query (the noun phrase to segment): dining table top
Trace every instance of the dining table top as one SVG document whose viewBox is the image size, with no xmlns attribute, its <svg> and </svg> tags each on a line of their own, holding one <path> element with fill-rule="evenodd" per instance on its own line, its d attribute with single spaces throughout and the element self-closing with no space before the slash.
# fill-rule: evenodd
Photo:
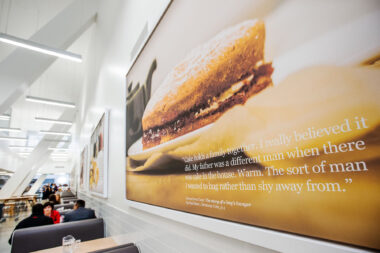
<svg viewBox="0 0 380 253">
<path fill-rule="evenodd" d="M 98 250 L 105 249 L 141 240 L 141 236 L 143 236 L 139 233 L 133 232 L 132 233 L 122 234 L 114 236 L 97 239 L 81 242 L 76 245 L 74 253 L 81 253 L 90 252 Z M 63 251 L 63 247 L 61 246 L 57 247 L 46 249 L 32 252 L 35 253 L 62 253 Z"/>
<path fill-rule="evenodd" d="M 34 199 L 38 196 L 36 195 L 26 195 L 22 196 L 13 196 L 6 198 L 1 198 L 0 201 L 6 202 L 9 201 L 27 200 L 32 199 Z"/>
<path fill-rule="evenodd" d="M 112 237 L 105 237 L 107 238 L 102 238 L 83 242 L 77 243 L 75 247 L 75 253 L 82 253 L 89 252 L 97 250 L 104 249 L 112 247 L 119 245 Z M 63 249 L 62 245 L 57 247 L 52 248 L 36 251 L 34 253 L 63 253 Z"/>
</svg>

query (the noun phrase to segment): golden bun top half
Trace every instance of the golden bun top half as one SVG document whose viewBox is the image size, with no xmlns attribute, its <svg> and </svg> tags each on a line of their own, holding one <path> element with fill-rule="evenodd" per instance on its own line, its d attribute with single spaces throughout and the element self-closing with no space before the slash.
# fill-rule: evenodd
<svg viewBox="0 0 380 253">
<path fill-rule="evenodd" d="M 150 100 L 145 110 L 142 121 L 144 131 L 148 129 L 163 125 L 176 119 L 179 115 L 205 103 L 210 99 L 221 93 L 244 75 L 250 72 L 259 61 L 263 60 L 264 55 L 265 27 L 263 21 L 253 20 L 248 20 L 244 22 L 226 29 L 204 44 L 196 48 L 187 55 L 184 60 L 177 65 L 166 77 L 163 82 L 153 95 Z"/>
</svg>

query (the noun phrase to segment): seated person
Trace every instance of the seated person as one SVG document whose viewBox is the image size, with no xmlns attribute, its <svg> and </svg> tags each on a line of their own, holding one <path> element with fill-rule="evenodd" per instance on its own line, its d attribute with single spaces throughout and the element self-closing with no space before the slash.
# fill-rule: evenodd
<svg viewBox="0 0 380 253">
<path fill-rule="evenodd" d="M 58 211 L 54 210 L 54 204 L 51 202 L 47 202 L 43 205 L 44 209 L 44 215 L 53 219 L 54 224 L 60 223 L 60 213 Z"/>
<path fill-rule="evenodd" d="M 56 194 L 50 194 L 48 199 L 50 200 L 48 201 L 54 204 L 60 204 L 60 202 L 58 202 L 58 199 Z"/>
<path fill-rule="evenodd" d="M 5 221 L 7 219 L 3 218 L 3 210 L 4 204 L 2 203 L 0 203 L 0 223 L 5 222 Z"/>
<path fill-rule="evenodd" d="M 63 222 L 77 221 L 87 219 L 96 218 L 94 210 L 87 208 L 85 208 L 85 201 L 83 200 L 77 200 L 74 205 L 74 210 L 65 214 L 64 216 L 64 220 Z"/>
<path fill-rule="evenodd" d="M 61 204 L 61 197 L 59 193 L 56 193 L 55 196 L 56 196 L 56 200 L 57 204 Z"/>
<path fill-rule="evenodd" d="M 39 204 L 35 204 L 32 208 L 32 212 L 31 216 L 28 217 L 19 222 L 16 226 L 14 230 L 31 227 L 47 225 L 52 224 L 54 224 L 52 218 L 48 217 L 44 215 L 44 210 L 43 205 L 38 203 Z M 9 242 L 10 245 L 12 243 L 13 231 L 8 242 Z"/>
<path fill-rule="evenodd" d="M 68 188 L 68 189 L 62 192 L 61 195 L 62 198 L 69 197 L 75 197 L 75 196 L 72 192 L 70 188 Z"/>
</svg>

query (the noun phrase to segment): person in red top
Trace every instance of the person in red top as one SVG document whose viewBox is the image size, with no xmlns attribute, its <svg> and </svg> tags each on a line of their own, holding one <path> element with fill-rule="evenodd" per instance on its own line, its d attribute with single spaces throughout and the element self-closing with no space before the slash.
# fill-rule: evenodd
<svg viewBox="0 0 380 253">
<path fill-rule="evenodd" d="M 44 215 L 49 217 L 53 219 L 54 224 L 60 223 L 60 213 L 58 211 L 54 210 L 54 204 L 51 202 L 46 202 L 44 205 Z"/>
</svg>

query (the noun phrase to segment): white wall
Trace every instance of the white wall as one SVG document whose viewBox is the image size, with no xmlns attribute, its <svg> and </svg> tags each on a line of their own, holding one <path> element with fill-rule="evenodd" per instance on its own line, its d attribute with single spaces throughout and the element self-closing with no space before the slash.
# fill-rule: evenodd
<svg viewBox="0 0 380 253">
<path fill-rule="evenodd" d="M 140 231 L 143 235 L 139 240 L 145 252 L 167 252 L 171 248 L 171 252 L 186 251 L 190 250 L 189 245 L 197 245 L 187 237 L 197 238 L 200 245 L 208 245 L 197 251 L 210 252 L 210 242 L 214 241 L 213 249 L 217 252 L 221 251 L 221 247 L 226 248 L 226 242 L 232 250 L 238 248 L 240 253 L 245 248 L 247 252 L 252 252 L 252 248 L 257 252 L 270 252 L 270 251 L 235 240 L 204 231 L 154 215 L 131 208 L 125 197 L 125 104 L 126 92 L 125 77 L 130 61 L 130 53 L 146 21 L 149 23 L 149 29 L 153 29 L 152 25 L 158 17 L 157 13 L 166 5 L 166 1 L 133 0 L 129 1 L 119 0 L 101 1 L 96 25 L 92 29 L 91 42 L 87 57 L 88 70 L 82 94 L 81 104 L 77 118 L 79 138 L 77 147 L 78 155 L 85 144 L 88 144 L 91 133 L 96 124 L 99 117 L 105 108 L 110 109 L 110 117 L 108 198 L 103 200 L 102 204 L 107 204 L 123 212 L 130 217 L 135 217 L 142 220 L 137 227 L 142 226 Z M 147 247 L 151 241 L 152 232 L 163 235 L 161 251 L 157 249 L 161 246 Z M 178 243 L 178 240 L 172 240 L 173 232 L 182 234 L 183 240 L 189 243 L 174 246 L 170 243 Z M 108 234 L 113 235 L 126 232 L 120 230 Z M 86 190 L 82 190 L 82 196 L 86 199 Z M 158 232 L 156 226 L 161 227 Z M 93 198 L 87 195 L 88 200 Z"/>
<path fill-rule="evenodd" d="M 149 1 L 145 0 L 141 1 L 134 0 L 128 1 L 120 1 L 114 0 L 100 3 L 99 11 L 96 26 L 92 28 L 92 36 L 89 51 L 87 55 L 85 55 L 88 66 L 88 71 L 82 94 L 81 104 L 77 118 L 79 128 L 77 133 L 80 137 L 77 153 L 80 153 L 84 145 L 89 143 L 90 136 L 102 113 L 106 109 L 110 110 L 109 163 L 109 194 L 107 202 L 122 208 L 128 207 L 125 197 L 125 120 L 126 82 L 125 78 L 128 67 L 131 64 L 130 59 L 130 53 L 139 34 L 146 21 L 153 22 L 156 12 L 164 6 L 166 1 Z"/>
<path fill-rule="evenodd" d="M 336 250 L 340 252 L 347 250 L 330 244 L 285 234 L 203 217 L 130 202 L 125 199 L 125 108 L 126 86 L 125 76 L 130 64 L 130 53 L 141 30 L 146 21 L 151 23 L 158 18 L 157 13 L 165 5 L 165 1 L 141 0 L 114 0 L 100 2 L 97 24 L 93 27 L 91 32 L 90 47 L 87 55 L 88 67 L 77 120 L 78 126 L 77 164 L 79 164 L 79 155 L 84 145 L 89 143 L 89 139 L 92 131 L 105 108 L 110 109 L 108 199 L 102 199 L 92 196 L 85 190 L 80 191 L 80 197 L 85 198 L 108 223 L 107 231 L 109 235 L 115 235 L 119 233 L 128 233 L 141 245 L 145 252 L 274 252 L 266 248 L 290 252 L 316 252 L 328 249 L 332 252 Z M 228 237 L 219 234 L 224 232 Z M 148 212 L 140 210 L 145 208 Z M 293 245 L 298 242 L 298 246 Z"/>
</svg>

